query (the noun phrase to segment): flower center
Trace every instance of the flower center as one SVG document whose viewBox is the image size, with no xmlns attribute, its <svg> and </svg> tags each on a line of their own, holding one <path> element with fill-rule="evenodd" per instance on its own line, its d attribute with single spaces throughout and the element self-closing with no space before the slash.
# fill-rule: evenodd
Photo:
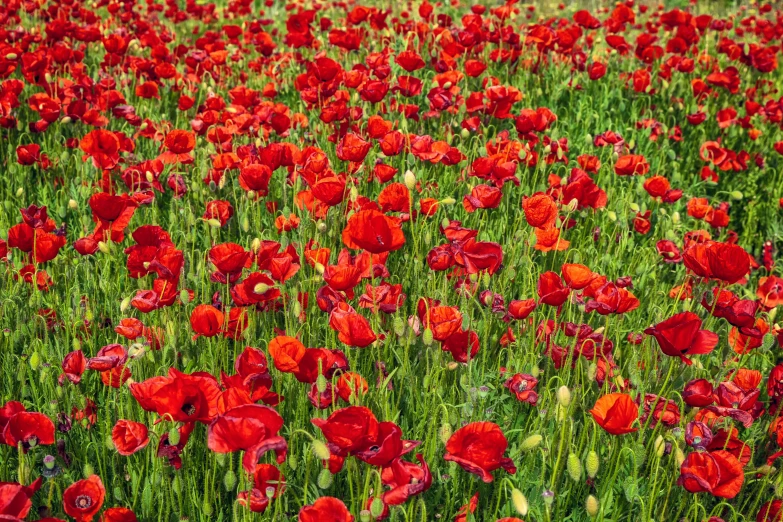
<svg viewBox="0 0 783 522">
<path fill-rule="evenodd" d="M 185 413 L 186 415 L 191 416 L 195 414 L 196 412 L 196 408 L 193 404 L 186 403 L 181 407 L 181 411 Z"/>
<path fill-rule="evenodd" d="M 78 509 L 85 509 L 89 508 L 93 504 L 93 500 L 89 496 L 85 495 L 81 495 L 76 498 L 75 503 Z"/>
</svg>

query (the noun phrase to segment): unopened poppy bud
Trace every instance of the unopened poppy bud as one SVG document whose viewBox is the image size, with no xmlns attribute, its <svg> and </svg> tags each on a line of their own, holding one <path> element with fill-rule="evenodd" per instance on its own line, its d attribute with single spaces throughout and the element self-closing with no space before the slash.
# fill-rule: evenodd
<svg viewBox="0 0 783 522">
<path fill-rule="evenodd" d="M 467 128 L 463 128 L 460 132 L 460 135 L 462 139 L 468 139 L 470 136 L 470 132 Z"/>
<path fill-rule="evenodd" d="M 358 190 L 354 185 L 350 189 L 349 194 L 350 200 L 354 202 L 357 200 L 359 195 Z"/>
<path fill-rule="evenodd" d="M 730 197 L 734 200 L 738 201 L 742 200 L 744 196 L 742 192 L 737 190 L 730 192 Z"/>
<path fill-rule="evenodd" d="M 333 481 L 333 476 L 327 468 L 322 469 L 317 478 L 317 484 L 320 489 L 328 489 L 332 485 Z"/>
<path fill-rule="evenodd" d="M 68 205 L 69 209 L 74 210 L 78 209 L 78 204 L 74 199 L 70 199 L 68 203 Z"/>
<path fill-rule="evenodd" d="M 168 439 L 169 445 L 173 445 L 175 446 L 179 444 L 180 440 L 180 433 L 176 426 L 170 429 L 168 433 Z"/>
<path fill-rule="evenodd" d="M 395 334 L 399 337 L 403 336 L 405 332 L 405 320 L 400 316 L 396 316 L 393 322 L 393 327 Z"/>
<path fill-rule="evenodd" d="M 323 374 L 319 374 L 316 380 L 316 387 L 319 393 L 323 393 L 326 391 L 328 383 L 327 380 Z"/>
<path fill-rule="evenodd" d="M 587 454 L 585 467 L 588 475 L 591 478 L 595 478 L 599 470 L 600 464 L 600 460 L 598 455 L 596 451 L 592 450 Z"/>
<path fill-rule="evenodd" d="M 209 501 L 209 500 L 205 499 L 203 502 L 202 507 L 202 511 L 205 515 L 210 516 L 213 512 L 212 506 Z"/>
<path fill-rule="evenodd" d="M 322 220 L 319 220 L 316 227 L 319 233 L 323 233 L 327 232 L 328 228 L 327 224 Z"/>
<path fill-rule="evenodd" d="M 532 450 L 539 446 L 543 438 L 540 434 L 535 434 L 529 436 L 523 440 L 520 446 L 520 451 L 527 452 Z"/>
<path fill-rule="evenodd" d="M 567 386 L 563 385 L 557 390 L 556 396 L 559 404 L 565 408 L 569 406 L 571 402 L 571 394 L 570 390 Z"/>
<path fill-rule="evenodd" d="M 551 145 L 548 145 L 543 148 L 543 153 L 548 155 L 549 154 L 551 153 L 552 149 Z"/>
<path fill-rule="evenodd" d="M 512 503 L 514 507 L 518 514 L 522 516 L 526 516 L 528 512 L 529 507 L 528 502 L 525 496 L 521 491 L 516 488 L 513 488 L 511 494 Z"/>
<path fill-rule="evenodd" d="M 325 269 L 324 265 L 318 262 L 316 262 L 314 266 L 315 270 L 320 274 L 323 274 L 325 270 Z"/>
<path fill-rule="evenodd" d="M 655 453 L 659 458 L 663 457 L 665 450 L 665 442 L 664 438 L 660 435 L 658 435 L 654 443 Z"/>
<path fill-rule="evenodd" d="M 445 445 L 451 437 L 453 432 L 451 424 L 445 421 L 440 427 L 438 433 L 439 437 L 441 441 Z"/>
<path fill-rule="evenodd" d="M 17 53 L 9 52 L 11 53 L 7 53 L 5 58 L 8 60 L 16 60 L 18 57 Z"/>
<path fill-rule="evenodd" d="M 431 329 L 432 328 L 427 327 L 424 331 L 422 337 L 422 341 L 425 346 L 429 346 L 432 344 L 433 340 L 433 333 Z"/>
<path fill-rule="evenodd" d="M 241 227 L 244 232 L 248 232 L 250 227 L 250 225 L 248 217 L 246 215 L 242 217 L 241 222 Z"/>
<path fill-rule="evenodd" d="M 456 370 L 459 366 L 459 365 L 460 364 L 455 361 L 450 361 L 446 366 L 448 370 L 452 371 Z"/>
<path fill-rule="evenodd" d="M 86 463 L 83 467 L 82 473 L 84 478 L 87 478 L 93 475 L 94 475 L 94 468 L 90 463 Z"/>
<path fill-rule="evenodd" d="M 39 353 L 36 351 L 30 356 L 29 363 L 29 364 L 32 370 L 37 370 L 40 364 L 40 357 Z"/>
<path fill-rule="evenodd" d="M 638 212 L 641 210 L 639 205 L 637 203 L 633 202 L 629 205 L 629 208 L 634 212 Z"/>
<path fill-rule="evenodd" d="M 440 199 L 440 203 L 444 205 L 452 205 L 457 202 L 456 201 L 453 197 L 447 197 L 441 200 Z"/>
<path fill-rule="evenodd" d="M 211 218 L 207 220 L 207 223 L 212 227 L 216 228 L 220 228 L 221 226 L 221 221 L 215 218 Z"/>
<path fill-rule="evenodd" d="M 769 475 L 775 472 L 776 470 L 777 469 L 772 466 L 768 465 L 765 464 L 756 469 L 756 473 L 764 476 Z"/>
<path fill-rule="evenodd" d="M 376 519 L 381 517 L 383 513 L 385 506 L 384 502 L 381 498 L 375 497 L 370 505 L 370 514 Z"/>
<path fill-rule="evenodd" d="M 582 474 L 582 465 L 580 460 L 578 456 L 574 453 L 570 453 L 567 458 L 566 467 L 568 473 L 572 480 L 576 482 L 580 481 Z"/>
<path fill-rule="evenodd" d="M 295 455 L 289 453 L 286 461 L 291 470 L 296 470 L 298 466 L 298 461 Z"/>
<path fill-rule="evenodd" d="M 530 373 L 533 377 L 538 378 L 540 374 L 540 369 L 537 365 L 532 367 L 531 366 Z"/>
<path fill-rule="evenodd" d="M 129 307 L 131 302 L 131 298 L 132 297 L 128 296 L 121 301 L 120 306 L 120 310 L 123 314 Z"/>
<path fill-rule="evenodd" d="M 237 478 L 236 473 L 230 469 L 225 473 L 223 481 L 226 491 L 232 491 L 235 487 L 237 483 Z"/>
<path fill-rule="evenodd" d="M 263 294 L 270 290 L 272 287 L 264 283 L 259 283 L 254 286 L 253 291 L 254 293 L 259 294 Z"/>
<path fill-rule="evenodd" d="M 578 209 L 579 202 L 577 198 L 572 198 L 568 203 L 565 209 L 569 212 L 573 212 Z"/>
<path fill-rule="evenodd" d="M 586 500 L 585 508 L 587 512 L 590 517 L 595 517 L 599 512 L 599 503 L 597 498 L 593 495 L 589 495 Z"/>
<path fill-rule="evenodd" d="M 98 243 L 98 247 L 101 252 L 105 254 L 109 254 L 111 251 L 109 244 L 103 241 L 99 241 Z"/>
<path fill-rule="evenodd" d="M 21 187 L 17 189 L 16 193 L 16 197 L 21 197 L 24 193 L 24 188 Z"/>
<path fill-rule="evenodd" d="M 675 446 L 674 453 L 675 461 L 678 467 L 681 466 L 685 459 L 686 458 L 684 452 L 677 446 Z"/>
<path fill-rule="evenodd" d="M 610 220 L 610 221 L 615 222 L 617 221 L 617 214 L 613 211 L 609 211 L 608 210 L 607 215 Z"/>
<path fill-rule="evenodd" d="M 328 448 L 325 443 L 317 439 L 314 439 L 311 444 L 313 453 L 318 459 L 323 460 L 329 460 L 330 456 L 330 452 Z"/>
<path fill-rule="evenodd" d="M 417 182 L 415 174 L 411 170 L 407 170 L 404 174 L 404 184 L 409 190 L 413 190 L 415 187 Z"/>
</svg>

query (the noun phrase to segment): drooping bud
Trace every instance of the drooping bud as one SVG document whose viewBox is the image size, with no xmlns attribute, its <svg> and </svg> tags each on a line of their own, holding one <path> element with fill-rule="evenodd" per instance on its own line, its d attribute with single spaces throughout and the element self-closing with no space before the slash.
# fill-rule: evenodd
<svg viewBox="0 0 783 522">
<path fill-rule="evenodd" d="M 453 431 L 451 424 L 447 422 L 445 422 L 440 426 L 438 434 L 441 441 L 444 445 L 447 444 L 448 440 L 451 438 Z"/>
<path fill-rule="evenodd" d="M 316 457 L 321 460 L 329 460 L 331 454 L 328 448 L 325 443 L 315 438 L 312 442 L 312 449 L 313 453 Z"/>
<path fill-rule="evenodd" d="M 563 407 L 566 408 L 571 405 L 571 394 L 570 390 L 567 386 L 563 385 L 557 390 L 557 395 L 556 393 L 558 403 Z"/>
<path fill-rule="evenodd" d="M 168 441 L 170 445 L 174 445 L 175 446 L 179 444 L 180 440 L 180 433 L 176 426 L 174 426 L 169 430 L 168 435 Z"/>
<path fill-rule="evenodd" d="M 590 478 L 595 478 L 599 470 L 600 466 L 600 460 L 598 455 L 596 451 L 592 450 L 587 454 L 586 460 L 586 466 L 585 466 L 587 473 Z"/>
<path fill-rule="evenodd" d="M 570 453 L 567 458 L 566 467 L 568 473 L 572 480 L 576 482 L 580 482 L 582 475 L 582 465 L 580 460 L 578 456 L 574 453 Z"/>
<path fill-rule="evenodd" d="M 404 174 L 404 184 L 409 190 L 413 190 L 415 187 L 417 182 L 415 174 L 411 170 L 407 170 Z"/>
<path fill-rule="evenodd" d="M 332 486 L 333 480 L 333 476 L 327 468 L 322 469 L 317 478 L 317 484 L 320 489 L 327 489 Z"/>
<path fill-rule="evenodd" d="M 514 507 L 518 514 L 522 516 L 526 516 L 529 509 L 528 502 L 525 496 L 521 491 L 516 488 L 513 488 L 511 493 L 512 503 Z"/>
<path fill-rule="evenodd" d="M 537 447 L 542 442 L 543 438 L 540 434 L 535 434 L 529 436 L 523 440 L 520 446 L 520 451 L 525 452 L 531 451 Z"/>
<path fill-rule="evenodd" d="M 383 513 L 385 506 L 383 501 L 381 498 L 375 497 L 370 505 L 370 514 L 376 519 L 381 517 Z"/>
<path fill-rule="evenodd" d="M 236 473 L 230 469 L 225 473 L 223 481 L 226 491 L 233 491 L 237 483 L 237 478 Z"/>
<path fill-rule="evenodd" d="M 586 500 L 585 508 L 587 512 L 590 517 L 594 517 L 598 515 L 599 511 L 599 502 L 597 498 L 593 495 L 589 495 Z"/>
<path fill-rule="evenodd" d="M 433 334 L 432 330 L 428 327 L 424 330 L 422 337 L 422 341 L 425 346 L 430 346 L 432 343 L 434 339 L 433 338 Z"/>
</svg>

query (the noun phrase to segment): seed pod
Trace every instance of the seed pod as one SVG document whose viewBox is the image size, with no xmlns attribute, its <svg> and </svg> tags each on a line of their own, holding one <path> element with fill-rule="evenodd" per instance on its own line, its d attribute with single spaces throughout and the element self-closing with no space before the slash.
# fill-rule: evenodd
<svg viewBox="0 0 783 522">
<path fill-rule="evenodd" d="M 312 449 L 313 453 L 318 459 L 323 460 L 329 460 L 331 454 L 326 444 L 321 441 L 315 438 L 312 442 Z"/>
<path fill-rule="evenodd" d="M 588 454 L 586 458 L 586 469 L 587 473 L 590 478 L 595 478 L 599 470 L 600 466 L 600 460 L 598 454 L 592 449 Z"/>
<path fill-rule="evenodd" d="M 321 489 L 327 489 L 332 486 L 333 480 L 333 476 L 327 468 L 322 469 L 317 478 L 317 486 Z"/>
<path fill-rule="evenodd" d="M 237 483 L 237 478 L 236 473 L 230 469 L 225 473 L 223 481 L 226 491 L 232 491 L 235 487 Z"/>
<path fill-rule="evenodd" d="M 574 482 L 579 482 L 582 476 L 582 465 L 580 460 L 578 456 L 574 453 L 570 453 L 567 458 L 566 467 L 568 473 L 571 478 Z"/>
<path fill-rule="evenodd" d="M 594 517 L 598 515 L 599 511 L 599 502 L 597 498 L 593 495 L 589 495 L 586 500 L 585 508 L 587 512 L 590 517 Z"/>
<path fill-rule="evenodd" d="M 360 511 L 359 517 L 360 521 L 361 522 L 371 522 L 371 515 L 370 511 L 365 509 L 365 510 Z"/>
<path fill-rule="evenodd" d="M 571 402 L 571 394 L 570 390 L 567 386 L 563 385 L 558 389 L 556 394 L 558 403 L 564 408 L 568 408 Z"/>
<path fill-rule="evenodd" d="M 543 439 L 542 435 L 536 434 L 529 436 L 523 440 L 520 446 L 520 451 L 525 452 L 530 451 L 536 448 L 540 444 Z"/>
<path fill-rule="evenodd" d="M 525 496 L 521 491 L 516 488 L 513 488 L 511 493 L 512 503 L 514 507 L 518 514 L 522 516 L 526 516 L 528 512 L 529 507 L 528 502 Z"/>
</svg>

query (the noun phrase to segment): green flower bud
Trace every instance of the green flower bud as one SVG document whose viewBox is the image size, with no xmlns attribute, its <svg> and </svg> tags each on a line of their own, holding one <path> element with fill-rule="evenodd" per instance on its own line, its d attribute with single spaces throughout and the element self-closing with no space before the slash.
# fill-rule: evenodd
<svg viewBox="0 0 783 522">
<path fill-rule="evenodd" d="M 453 433 L 453 427 L 447 422 L 445 422 L 440 426 L 438 434 L 441 441 L 445 446 L 451 437 Z"/>
<path fill-rule="evenodd" d="M 600 464 L 600 460 L 598 454 L 592 449 L 588 454 L 586 460 L 586 469 L 587 473 L 590 478 L 595 478 L 599 470 Z"/>
<path fill-rule="evenodd" d="M 327 489 L 332 486 L 333 480 L 333 476 L 327 468 L 322 469 L 317 478 L 317 486 L 321 489 Z"/>
<path fill-rule="evenodd" d="M 313 453 L 316 457 L 321 460 L 329 460 L 330 456 L 330 452 L 326 444 L 321 441 L 315 438 L 312 442 L 312 449 Z"/>
<path fill-rule="evenodd" d="M 586 500 L 585 508 L 587 512 L 590 517 L 596 517 L 599 512 L 599 502 L 597 498 L 593 495 L 589 495 Z"/>
<path fill-rule="evenodd" d="M 375 518 L 379 518 L 383 513 L 385 505 L 381 498 L 375 497 L 370 506 L 370 514 Z"/>
<path fill-rule="evenodd" d="M 511 493 L 512 503 L 514 507 L 518 514 L 522 516 L 526 516 L 528 512 L 529 507 L 528 502 L 525 496 L 521 491 L 516 488 L 514 488 Z"/>
<path fill-rule="evenodd" d="M 527 452 L 532 450 L 536 448 L 542 442 L 543 438 L 540 434 L 535 434 L 529 436 L 523 440 L 520 446 L 520 450 L 523 452 Z"/>
<path fill-rule="evenodd" d="M 174 445 L 175 446 L 179 444 L 180 440 L 180 433 L 176 426 L 174 426 L 169 430 L 168 435 L 168 441 L 170 445 Z"/>
<path fill-rule="evenodd" d="M 93 475 L 95 474 L 94 468 L 93 467 L 90 463 L 86 463 L 83 467 L 82 473 L 84 478 L 88 478 Z"/>
<path fill-rule="evenodd" d="M 563 385 L 557 391 L 556 395 L 558 403 L 564 408 L 568 408 L 571 403 L 571 394 L 570 390 L 567 386 Z"/>
<path fill-rule="evenodd" d="M 236 486 L 237 482 L 237 478 L 236 473 L 230 469 L 225 473 L 223 481 L 226 491 L 233 491 Z"/>
<path fill-rule="evenodd" d="M 574 453 L 570 453 L 567 458 L 566 467 L 568 473 L 572 480 L 576 482 L 580 481 L 582 474 L 582 465 L 580 460 L 578 456 Z"/>
<path fill-rule="evenodd" d="M 432 330 L 428 327 L 424 330 L 422 337 L 422 341 L 425 346 L 430 346 L 432 343 L 434 339 L 433 338 L 433 334 Z"/>
</svg>

